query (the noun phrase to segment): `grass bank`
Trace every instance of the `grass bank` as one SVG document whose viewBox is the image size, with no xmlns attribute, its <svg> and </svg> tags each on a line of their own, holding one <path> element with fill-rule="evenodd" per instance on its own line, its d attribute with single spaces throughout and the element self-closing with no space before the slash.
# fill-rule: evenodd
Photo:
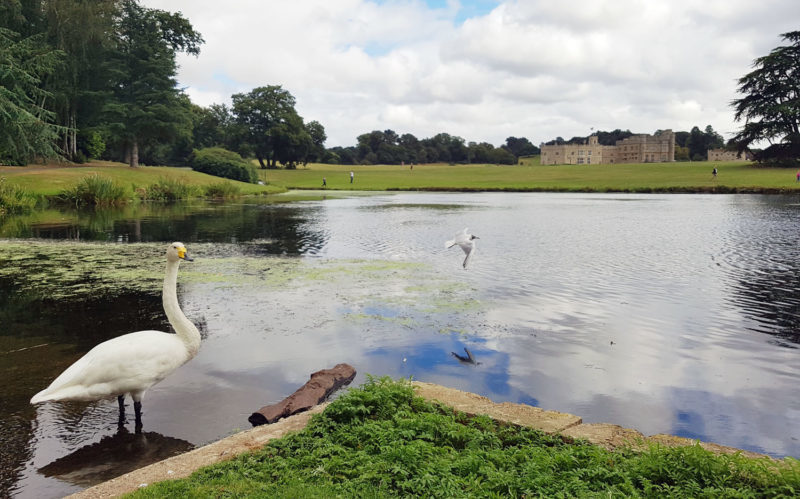
<svg viewBox="0 0 800 499">
<path fill-rule="evenodd" d="M 542 166 L 535 160 L 527 159 L 520 165 L 456 165 L 438 164 L 409 166 L 385 165 L 354 166 L 313 164 L 293 170 L 259 170 L 260 178 L 272 184 L 292 189 L 321 189 L 325 177 L 328 190 L 430 190 L 453 191 L 559 191 L 604 192 L 763 192 L 767 193 L 800 192 L 800 184 L 795 181 L 796 170 L 754 167 L 750 163 L 732 162 L 700 162 L 599 165 L 570 165 Z M 354 171 L 354 183 L 350 183 L 349 171 Z M 719 171 L 715 179 L 711 172 L 715 166 Z"/>
<path fill-rule="evenodd" d="M 34 196 L 55 197 L 62 193 L 76 188 L 85 178 L 95 176 L 113 181 L 124 189 L 127 196 L 133 198 L 137 191 L 146 190 L 154 185 L 181 184 L 195 189 L 198 197 L 204 195 L 207 188 L 212 188 L 217 192 L 225 190 L 220 188 L 220 184 L 229 184 L 237 186 L 242 195 L 256 195 L 283 192 L 284 188 L 273 185 L 257 185 L 225 179 L 193 171 L 188 168 L 160 167 L 146 167 L 132 168 L 121 163 L 103 162 L 93 162 L 83 165 L 72 166 L 60 165 L 31 165 L 24 167 L 0 167 L 0 177 L 5 177 L 8 184 L 16 186 Z"/>
<path fill-rule="evenodd" d="M 800 463 L 796 460 L 749 459 L 739 455 L 717 455 L 698 447 L 650 447 L 641 453 L 628 450 L 609 451 L 582 441 L 574 441 L 535 430 L 502 424 L 486 417 L 470 417 L 445 406 L 436 405 L 416 396 L 409 382 L 370 378 L 361 388 L 349 391 L 332 403 L 302 431 L 271 442 L 258 451 L 198 471 L 186 479 L 156 483 L 134 493 L 133 497 L 583 497 L 636 497 L 643 496 L 696 497 L 796 497 L 800 489 Z"/>
</svg>

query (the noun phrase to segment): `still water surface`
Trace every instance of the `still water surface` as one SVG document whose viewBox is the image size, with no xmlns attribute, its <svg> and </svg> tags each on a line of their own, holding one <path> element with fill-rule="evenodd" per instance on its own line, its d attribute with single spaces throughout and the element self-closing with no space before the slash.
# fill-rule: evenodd
<svg viewBox="0 0 800 499">
<path fill-rule="evenodd" d="M 4 310 L 0 320 L 25 325 L 8 330 L 0 323 L 0 371 L 9 382 L 0 387 L 3 465 L 0 495 L 57 498 L 147 462 L 215 440 L 248 427 L 247 416 L 264 404 L 278 402 L 305 382 L 310 373 L 345 361 L 358 369 L 357 386 L 367 374 L 409 377 L 475 392 L 497 401 L 522 402 L 578 415 L 586 422 L 612 422 L 647 434 L 669 433 L 781 456 L 800 457 L 800 248 L 800 198 L 750 195 L 636 195 L 517 193 L 404 193 L 370 195 L 283 204 L 244 203 L 176 205 L 132 212 L 65 215 L 63 223 L 10 222 L 0 228 L 3 236 L 102 241 L 114 244 L 184 241 L 197 260 L 181 267 L 179 294 L 185 313 L 200 326 L 204 337 L 200 355 L 146 394 L 143 436 L 130 435 L 115 428 L 116 403 L 27 405 L 29 397 L 43 387 L 41 358 L 53 359 L 55 374 L 100 340 L 138 329 L 166 328 L 158 296 L 129 294 L 85 303 Z M 443 242 L 465 226 L 481 238 L 469 269 L 462 270 L 463 253 L 457 248 L 446 250 Z M 450 354 L 469 348 L 481 364 L 465 366 Z M 0 281 L 0 297 L 13 295 L 14 283 Z"/>
</svg>

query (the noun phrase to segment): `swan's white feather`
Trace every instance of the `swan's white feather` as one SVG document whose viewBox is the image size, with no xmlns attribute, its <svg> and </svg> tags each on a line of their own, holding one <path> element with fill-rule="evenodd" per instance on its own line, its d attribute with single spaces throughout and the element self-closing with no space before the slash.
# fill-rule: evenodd
<svg viewBox="0 0 800 499">
<path fill-rule="evenodd" d="M 176 285 L 179 262 L 184 259 L 189 260 L 184 243 L 176 242 L 167 247 L 167 263 L 162 296 L 165 313 L 177 334 L 149 330 L 136 332 L 114 338 L 97 345 L 69 367 L 46 388 L 32 397 L 31 404 L 48 401 L 91 401 L 130 394 L 135 402 L 140 402 L 145 391 L 197 354 L 201 339 L 199 331 L 184 315 L 177 300 Z M 140 423 L 140 406 L 135 405 L 137 412 L 137 423 Z"/>
<path fill-rule="evenodd" d="M 98 345 L 93 348 L 56 378 L 49 387 L 38 393 L 31 399 L 31 403 L 35 403 L 53 400 L 93 401 L 129 393 L 140 394 L 164 378 L 191 358 L 184 344 L 177 335 L 150 330 L 132 333 L 111 339 Z"/>
</svg>

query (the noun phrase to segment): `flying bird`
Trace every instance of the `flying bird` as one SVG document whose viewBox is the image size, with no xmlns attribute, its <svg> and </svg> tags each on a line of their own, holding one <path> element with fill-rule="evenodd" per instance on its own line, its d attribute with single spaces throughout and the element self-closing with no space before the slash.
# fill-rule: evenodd
<svg viewBox="0 0 800 499">
<path fill-rule="evenodd" d="M 168 376 L 173 371 L 194 357 L 198 352 L 201 341 L 200 333 L 193 323 L 184 315 L 178 303 L 176 284 L 180 260 L 192 261 L 183 243 L 176 242 L 169 245 L 166 252 L 166 271 L 163 285 L 162 302 L 167 318 L 177 334 L 151 330 L 139 331 L 113 338 L 97 345 L 69 367 L 46 388 L 32 397 L 31 404 L 49 401 L 96 401 L 116 396 L 119 404 L 119 423 L 124 424 L 124 398 L 128 393 L 134 401 L 136 429 L 141 430 L 141 415 L 142 399 L 145 391 Z"/>
<path fill-rule="evenodd" d="M 456 234 L 454 238 L 445 242 L 445 247 L 450 248 L 456 245 L 460 246 L 463 251 L 465 252 L 466 256 L 463 263 L 463 268 L 466 269 L 467 265 L 475 251 L 476 246 L 475 239 L 480 239 L 477 236 L 468 234 L 468 229 L 466 228 L 461 232 Z"/>
</svg>

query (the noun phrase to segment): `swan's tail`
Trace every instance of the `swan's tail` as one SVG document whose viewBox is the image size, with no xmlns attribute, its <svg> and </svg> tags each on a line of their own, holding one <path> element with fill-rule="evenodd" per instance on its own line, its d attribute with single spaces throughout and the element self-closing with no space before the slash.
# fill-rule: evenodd
<svg viewBox="0 0 800 499">
<path fill-rule="evenodd" d="M 457 242 L 453 239 L 452 239 L 445 242 L 445 248 L 449 248 L 455 245 L 456 243 Z"/>
</svg>

